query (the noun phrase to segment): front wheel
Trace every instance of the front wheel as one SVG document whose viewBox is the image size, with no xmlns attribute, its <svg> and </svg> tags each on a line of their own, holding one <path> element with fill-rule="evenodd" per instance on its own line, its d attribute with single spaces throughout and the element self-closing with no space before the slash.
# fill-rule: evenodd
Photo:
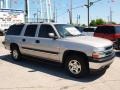
<svg viewBox="0 0 120 90">
<path fill-rule="evenodd" d="M 87 70 L 88 72 L 87 68 L 87 64 L 85 63 L 85 59 L 82 57 L 76 56 L 78 55 L 74 55 L 72 56 L 68 56 L 66 61 L 65 66 L 66 69 L 69 74 L 70 75 L 74 77 L 81 77 L 86 76 Z"/>
<path fill-rule="evenodd" d="M 19 61 L 21 59 L 21 55 L 19 49 L 17 47 L 13 47 L 15 48 L 12 48 L 11 53 L 11 55 L 14 61 Z"/>
</svg>

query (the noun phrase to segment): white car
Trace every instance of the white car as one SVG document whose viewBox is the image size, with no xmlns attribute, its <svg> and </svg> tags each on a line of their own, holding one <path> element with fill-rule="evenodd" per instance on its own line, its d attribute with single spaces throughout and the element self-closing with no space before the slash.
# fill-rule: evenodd
<svg viewBox="0 0 120 90">
<path fill-rule="evenodd" d="M 11 55 L 14 60 L 17 61 L 17 60 L 21 60 L 22 55 L 25 55 L 34 57 L 41 58 L 54 61 L 54 62 L 58 62 L 64 65 L 67 72 L 72 76 L 76 77 L 85 76 L 91 68 L 92 69 L 100 69 L 109 66 L 113 61 L 115 54 L 115 53 L 113 50 L 113 43 L 110 41 L 105 39 L 94 37 L 88 36 L 84 36 L 74 27 L 70 25 L 66 24 L 45 23 L 29 23 L 27 24 L 23 24 L 13 25 L 9 28 L 7 32 L 6 32 L 4 45 L 7 50 L 8 48 L 11 52 Z"/>
</svg>

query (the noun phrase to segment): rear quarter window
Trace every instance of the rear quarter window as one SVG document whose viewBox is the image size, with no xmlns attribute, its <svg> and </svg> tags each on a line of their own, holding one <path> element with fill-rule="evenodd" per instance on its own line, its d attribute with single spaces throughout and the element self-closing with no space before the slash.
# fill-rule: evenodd
<svg viewBox="0 0 120 90">
<path fill-rule="evenodd" d="M 6 33 L 6 35 L 20 35 L 22 30 L 24 26 L 25 25 L 14 25 L 10 26 Z"/>
</svg>

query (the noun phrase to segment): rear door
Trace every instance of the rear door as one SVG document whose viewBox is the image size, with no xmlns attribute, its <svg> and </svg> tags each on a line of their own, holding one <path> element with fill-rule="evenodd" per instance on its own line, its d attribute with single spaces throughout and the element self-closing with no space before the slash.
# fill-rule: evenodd
<svg viewBox="0 0 120 90">
<path fill-rule="evenodd" d="M 36 36 L 36 33 L 39 26 L 36 24 L 32 24 L 34 25 L 27 25 L 27 26 L 21 39 L 21 50 L 22 48 L 21 52 L 25 54 L 35 56 L 34 49 L 35 49 L 35 45 L 36 43 L 35 42 L 36 38 L 35 40 Z"/>
<path fill-rule="evenodd" d="M 114 26 L 105 26 L 104 29 L 104 38 L 111 40 L 114 40 L 115 39 L 114 35 L 115 37 L 115 30 Z"/>
</svg>

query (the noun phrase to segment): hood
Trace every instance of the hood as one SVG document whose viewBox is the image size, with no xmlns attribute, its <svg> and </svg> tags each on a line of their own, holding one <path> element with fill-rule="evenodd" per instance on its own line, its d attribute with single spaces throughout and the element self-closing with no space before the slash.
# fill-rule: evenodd
<svg viewBox="0 0 120 90">
<path fill-rule="evenodd" d="M 113 43 L 109 40 L 101 38 L 89 36 L 80 36 L 78 37 L 69 37 L 65 38 L 65 42 L 67 39 L 67 41 L 77 43 L 88 45 L 95 47 L 106 47 L 112 45 Z"/>
</svg>

